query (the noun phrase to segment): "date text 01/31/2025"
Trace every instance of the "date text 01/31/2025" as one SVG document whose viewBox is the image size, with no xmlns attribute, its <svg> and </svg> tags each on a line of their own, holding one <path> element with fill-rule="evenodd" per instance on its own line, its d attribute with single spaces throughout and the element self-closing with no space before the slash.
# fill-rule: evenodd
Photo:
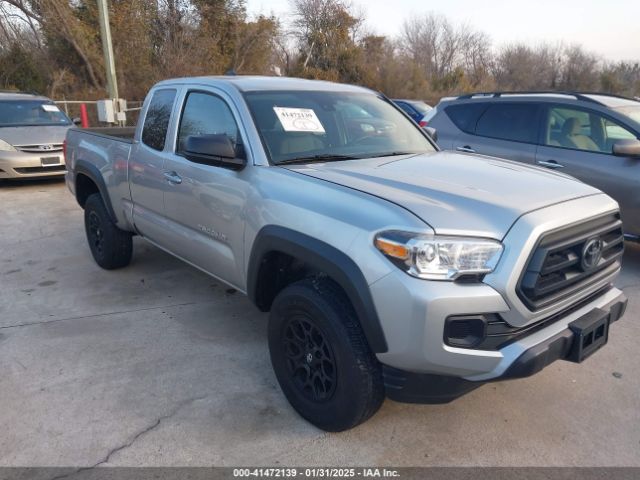
<svg viewBox="0 0 640 480">
<path fill-rule="evenodd" d="M 293 468 L 242 468 L 233 470 L 233 477 L 247 477 L 266 478 L 270 477 L 291 478 L 299 477 L 304 478 L 354 478 L 358 477 L 371 478 L 379 477 L 396 478 L 400 477 L 399 471 L 393 469 L 379 468 L 307 468 L 303 469 Z"/>
</svg>

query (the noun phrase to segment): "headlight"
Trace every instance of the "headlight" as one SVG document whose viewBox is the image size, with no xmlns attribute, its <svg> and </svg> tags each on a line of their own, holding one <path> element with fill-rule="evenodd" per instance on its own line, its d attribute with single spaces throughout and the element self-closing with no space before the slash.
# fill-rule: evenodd
<svg viewBox="0 0 640 480">
<path fill-rule="evenodd" d="M 387 231 L 377 235 L 375 239 L 375 246 L 394 263 L 411 275 L 423 279 L 451 281 L 465 275 L 478 275 L 492 272 L 500 258 L 503 248 L 500 242 L 488 239 L 447 236 L 427 235 L 398 231 Z"/>
<path fill-rule="evenodd" d="M 0 151 L 17 151 L 13 146 L 3 140 L 0 139 Z"/>
</svg>

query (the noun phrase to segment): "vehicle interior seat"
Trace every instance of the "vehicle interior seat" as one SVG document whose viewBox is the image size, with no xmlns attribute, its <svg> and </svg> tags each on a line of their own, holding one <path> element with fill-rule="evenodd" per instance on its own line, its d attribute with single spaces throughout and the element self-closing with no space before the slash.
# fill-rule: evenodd
<svg viewBox="0 0 640 480">
<path fill-rule="evenodd" d="M 280 154 L 287 155 L 285 154 L 300 153 L 323 149 L 325 146 L 324 142 L 315 133 L 303 133 L 287 132 L 286 136 L 282 141 L 280 145 Z"/>
<path fill-rule="evenodd" d="M 581 133 L 582 125 L 581 127 L 580 120 L 576 117 L 568 117 L 565 121 L 562 127 L 560 142 L 563 147 L 574 148 L 582 150 L 596 151 L 600 151 L 600 149 L 594 141 L 588 136 Z"/>
<path fill-rule="evenodd" d="M 316 134 L 307 132 L 286 132 L 278 119 L 274 111 L 272 102 L 260 102 L 255 105 L 255 114 L 261 124 L 271 128 L 263 128 L 261 133 L 266 141 L 266 146 L 272 156 L 288 155 L 308 152 L 325 148 L 325 144 L 321 138 Z"/>
</svg>

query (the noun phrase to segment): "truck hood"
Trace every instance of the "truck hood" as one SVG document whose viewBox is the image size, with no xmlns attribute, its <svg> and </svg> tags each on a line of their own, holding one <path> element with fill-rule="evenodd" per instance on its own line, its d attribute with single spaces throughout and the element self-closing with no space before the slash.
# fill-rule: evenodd
<svg viewBox="0 0 640 480">
<path fill-rule="evenodd" d="M 64 125 L 60 126 L 56 125 L 54 126 L 34 126 L 0 127 L 0 139 L 14 146 L 53 144 L 62 144 L 65 138 L 66 131 L 74 125 Z"/>
<path fill-rule="evenodd" d="M 602 193 L 596 189 L 568 176 L 514 162 L 489 157 L 448 152 L 435 152 L 417 155 L 286 166 L 289 170 L 351 188 L 388 200 L 410 211 L 429 225 L 439 234 L 460 235 L 460 234 L 502 239 L 516 220 L 525 213 L 572 199 Z"/>
</svg>

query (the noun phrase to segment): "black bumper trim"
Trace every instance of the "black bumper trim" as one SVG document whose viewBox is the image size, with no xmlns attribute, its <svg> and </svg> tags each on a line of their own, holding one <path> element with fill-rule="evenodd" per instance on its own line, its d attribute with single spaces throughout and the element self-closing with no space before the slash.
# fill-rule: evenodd
<svg viewBox="0 0 640 480">
<path fill-rule="evenodd" d="M 481 386 L 483 382 L 473 382 L 457 377 L 429 374 L 421 374 L 408 372 L 383 365 L 383 376 L 387 397 L 392 400 L 404 403 L 413 403 L 442 404 L 447 403 Z"/>
<path fill-rule="evenodd" d="M 575 334 L 569 327 L 556 335 L 522 353 L 502 375 L 494 380 L 524 378 L 533 375 L 555 361 L 561 359 L 568 359 L 571 353 Z M 605 306 L 599 309 L 610 313 L 609 324 L 618 320 L 625 312 L 628 300 L 624 294 L 620 294 L 617 298 Z M 589 311 L 585 316 L 590 315 Z"/>
<path fill-rule="evenodd" d="M 557 360 L 568 359 L 571 353 L 575 334 L 569 327 L 554 336 L 528 349 L 519 356 L 502 375 L 487 381 L 471 381 L 458 377 L 408 372 L 384 365 L 383 374 L 387 397 L 395 401 L 407 403 L 423 403 L 436 404 L 447 403 L 489 382 L 529 377 Z M 610 318 L 610 324 L 621 318 L 626 309 L 628 300 L 622 293 L 608 304 L 598 309 L 609 312 Z"/>
</svg>

